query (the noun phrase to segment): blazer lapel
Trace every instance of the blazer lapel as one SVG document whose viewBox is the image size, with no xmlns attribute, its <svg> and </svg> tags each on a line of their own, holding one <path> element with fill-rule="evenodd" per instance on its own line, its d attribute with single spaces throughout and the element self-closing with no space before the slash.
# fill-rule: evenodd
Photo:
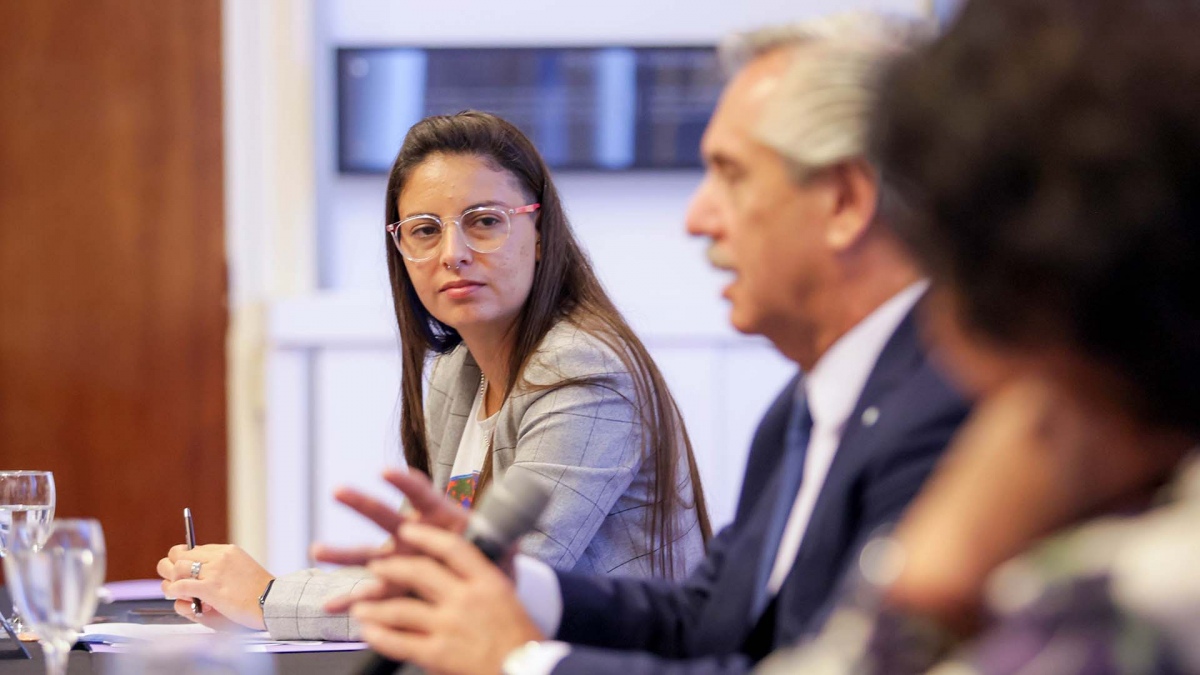
<svg viewBox="0 0 1200 675">
<path fill-rule="evenodd" d="M 784 437 L 793 406 L 796 377 L 786 388 L 764 418 L 753 442 L 736 519 L 733 526 L 738 533 L 720 549 L 722 572 L 711 590 L 711 596 L 705 604 L 705 615 L 700 620 L 691 649 L 694 654 L 714 654 L 738 651 L 752 628 L 749 615 L 755 593 L 756 573 L 764 550 L 767 531 L 780 482 L 779 465 L 783 456 Z"/>
<path fill-rule="evenodd" d="M 879 404 L 887 393 L 897 386 L 904 383 L 911 373 L 923 363 L 924 355 L 920 346 L 915 307 L 899 324 L 882 351 L 847 422 L 840 442 L 811 515 L 808 527 L 797 556 L 798 561 L 804 559 L 805 550 L 814 545 L 821 545 L 822 524 L 831 508 L 828 486 L 835 485 L 853 478 L 861 461 L 859 455 L 870 449 L 872 428 L 879 417 L 890 413 Z M 798 566 L 792 569 L 780 591 L 780 597 L 787 593 L 797 572 Z"/>
<path fill-rule="evenodd" d="M 475 361 L 465 347 L 459 347 L 463 355 L 455 355 L 445 369 L 445 379 L 439 376 L 439 384 L 447 394 L 446 416 L 440 419 L 429 419 L 432 425 L 441 425 L 440 429 L 435 427 L 426 430 L 430 436 L 437 434 L 441 440 L 435 456 L 431 458 L 431 479 L 440 490 L 447 485 L 479 384 L 481 372 Z"/>
<path fill-rule="evenodd" d="M 694 655 L 731 653 L 739 650 L 754 626 L 755 619 L 750 617 L 751 605 L 755 596 L 756 571 L 764 554 L 765 541 L 775 501 L 773 497 L 779 489 L 781 478 L 776 470 L 763 484 L 767 498 L 758 499 L 751 508 L 735 539 L 729 541 L 722 551 L 724 559 L 720 563 L 723 571 L 705 604 L 705 615 L 700 618 L 691 650 Z"/>
</svg>

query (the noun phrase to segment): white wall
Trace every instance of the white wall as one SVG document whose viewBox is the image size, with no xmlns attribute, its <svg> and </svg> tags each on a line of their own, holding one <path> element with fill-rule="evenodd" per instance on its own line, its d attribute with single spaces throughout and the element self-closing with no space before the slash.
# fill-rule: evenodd
<svg viewBox="0 0 1200 675">
<path fill-rule="evenodd" d="M 445 4 L 375 0 L 316 0 L 315 76 L 317 260 L 321 290 L 273 302 L 270 310 L 267 403 L 269 567 L 279 573 L 305 565 L 310 539 L 347 543 L 378 539 L 371 528 L 332 503 L 329 493 L 338 484 L 357 484 L 381 495 L 390 494 L 375 477 L 385 463 L 399 463 L 397 398 L 399 370 L 382 247 L 384 178 L 336 175 L 334 161 L 333 49 L 337 46 L 471 44 L 507 45 L 714 44 L 726 32 L 867 6 L 901 12 L 924 12 L 925 0 L 694 1 L 624 0 L 590 3 L 543 0 L 459 0 L 449 16 Z M 702 242 L 688 240 L 683 231 L 683 216 L 689 195 L 699 181 L 699 172 L 571 173 L 555 175 L 575 228 L 594 261 L 600 277 L 653 354 L 679 402 L 692 436 L 715 523 L 731 519 L 750 437 L 762 411 L 795 369 L 761 340 L 737 335 L 726 324 L 727 309 L 718 296 L 724 279 L 705 265 Z"/>
</svg>

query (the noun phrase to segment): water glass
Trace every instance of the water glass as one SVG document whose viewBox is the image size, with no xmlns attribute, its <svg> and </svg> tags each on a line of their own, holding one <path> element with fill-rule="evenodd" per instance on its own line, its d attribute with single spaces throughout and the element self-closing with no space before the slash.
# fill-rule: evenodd
<svg viewBox="0 0 1200 675">
<path fill-rule="evenodd" d="M 0 558 L 4 558 L 13 527 L 29 527 L 36 536 L 44 536 L 53 517 L 55 506 L 55 486 L 52 473 L 47 471 L 0 471 Z M 18 633 L 25 632 L 25 627 L 18 612 L 13 612 L 9 625 Z"/>
<path fill-rule="evenodd" d="M 12 530 L 4 565 L 9 591 L 29 630 L 36 635 L 44 653 L 48 675 L 66 674 L 68 652 L 86 624 L 92 620 L 98 604 L 98 592 L 105 578 L 106 552 L 102 528 L 97 520 L 62 519 L 52 523 L 44 535 L 26 527 L 17 527 Z"/>
</svg>

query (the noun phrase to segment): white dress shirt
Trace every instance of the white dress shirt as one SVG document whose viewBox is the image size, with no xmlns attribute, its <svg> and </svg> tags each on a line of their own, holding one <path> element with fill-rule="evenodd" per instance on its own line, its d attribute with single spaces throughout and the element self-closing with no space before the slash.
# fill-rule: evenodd
<svg viewBox="0 0 1200 675">
<path fill-rule="evenodd" d="M 887 301 L 835 342 L 802 380 L 813 424 L 806 453 L 802 482 L 781 538 L 776 559 L 767 583 L 768 592 L 773 597 L 780 590 L 796 559 L 814 508 L 850 417 L 857 404 L 867 380 L 888 340 L 928 287 L 928 282 L 922 281 L 910 285 Z M 875 425 L 881 412 L 876 408 L 867 408 L 858 422 L 866 426 Z"/>
<path fill-rule="evenodd" d="M 892 297 L 835 342 L 802 380 L 813 424 L 806 453 L 803 479 L 783 533 L 767 587 L 771 597 L 778 593 L 795 562 L 815 505 L 844 432 L 868 378 L 892 334 L 928 288 L 928 282 L 923 280 L 912 284 Z M 515 566 L 517 595 L 536 624 L 548 637 L 557 633 L 563 611 L 561 590 L 553 569 L 538 560 L 518 555 Z M 569 645 L 549 640 L 545 649 L 521 651 L 505 662 L 504 675 L 548 675 L 569 652 Z M 858 423 L 873 426 L 883 412 L 873 407 L 866 409 Z"/>
</svg>

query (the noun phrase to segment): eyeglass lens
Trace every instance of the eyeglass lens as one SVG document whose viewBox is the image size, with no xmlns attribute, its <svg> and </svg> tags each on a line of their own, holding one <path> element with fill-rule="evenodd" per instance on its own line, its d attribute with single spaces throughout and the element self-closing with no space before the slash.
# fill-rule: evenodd
<svg viewBox="0 0 1200 675">
<path fill-rule="evenodd" d="M 507 238 L 509 233 L 509 221 L 506 213 L 499 209 L 484 208 L 473 210 L 463 214 L 458 220 L 460 231 L 468 247 L 479 253 L 489 253 L 498 250 Z M 441 246 L 444 232 L 447 225 L 435 216 L 419 216 L 401 223 L 398 229 L 398 242 L 401 252 L 411 259 L 420 260 L 433 256 Z"/>
</svg>

